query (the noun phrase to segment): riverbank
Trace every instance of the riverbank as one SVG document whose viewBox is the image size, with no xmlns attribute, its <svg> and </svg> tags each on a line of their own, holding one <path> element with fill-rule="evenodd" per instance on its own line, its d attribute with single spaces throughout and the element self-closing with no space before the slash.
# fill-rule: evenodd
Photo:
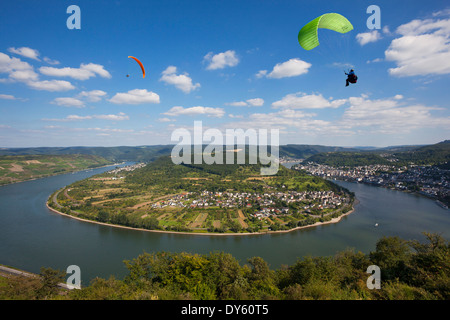
<svg viewBox="0 0 450 320">
<path fill-rule="evenodd" d="M 286 230 L 277 230 L 275 231 L 271 230 L 260 232 L 225 233 L 199 232 L 187 232 L 177 231 L 159 230 L 139 228 L 124 226 L 120 225 L 101 222 L 82 218 L 76 217 L 72 215 L 61 212 L 49 206 L 49 200 L 56 204 L 54 205 L 61 206 L 56 202 L 56 198 L 61 189 L 52 196 L 50 195 L 46 203 L 47 208 L 52 211 L 63 216 L 75 219 L 79 221 L 91 223 L 117 228 L 158 233 L 170 234 L 193 235 L 216 236 L 240 236 L 261 235 L 283 233 L 287 233 L 302 229 L 337 223 L 344 217 L 354 212 L 354 205 L 360 202 L 356 198 L 352 206 L 351 210 L 339 216 L 328 221 L 321 222 L 317 222 L 311 225 L 301 226 Z"/>
</svg>

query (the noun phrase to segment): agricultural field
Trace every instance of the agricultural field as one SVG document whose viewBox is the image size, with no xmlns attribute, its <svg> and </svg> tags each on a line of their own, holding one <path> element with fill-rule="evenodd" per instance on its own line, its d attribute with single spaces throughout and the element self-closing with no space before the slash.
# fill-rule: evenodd
<svg viewBox="0 0 450 320">
<path fill-rule="evenodd" d="M 111 163 L 102 157 L 89 155 L 76 155 L 30 155 L 0 156 L 0 185 L 24 181 L 52 175 L 76 171 L 103 166 Z"/>
</svg>

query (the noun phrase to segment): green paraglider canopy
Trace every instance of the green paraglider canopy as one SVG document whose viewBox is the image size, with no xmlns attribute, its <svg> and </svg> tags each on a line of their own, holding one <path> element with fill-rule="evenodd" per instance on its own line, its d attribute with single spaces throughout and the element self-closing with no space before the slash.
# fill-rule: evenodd
<svg viewBox="0 0 450 320">
<path fill-rule="evenodd" d="M 299 31 L 298 38 L 299 44 L 306 50 L 311 50 L 319 45 L 318 34 L 318 29 L 320 28 L 332 30 L 341 33 L 346 33 L 354 29 L 348 19 L 341 15 L 336 13 L 327 13 L 316 18 L 308 23 Z"/>
</svg>

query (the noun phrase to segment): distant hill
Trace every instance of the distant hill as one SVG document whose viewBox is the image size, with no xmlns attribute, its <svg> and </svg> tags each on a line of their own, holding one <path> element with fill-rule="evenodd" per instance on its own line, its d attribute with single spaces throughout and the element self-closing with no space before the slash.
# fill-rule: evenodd
<svg viewBox="0 0 450 320">
<path fill-rule="evenodd" d="M 111 162 L 101 157 L 93 155 L 82 155 L 77 154 L 73 155 L 14 155 L 0 156 L 0 185 L 34 179 L 56 174 L 59 174 L 87 169 L 103 166 L 111 163 Z"/>
<path fill-rule="evenodd" d="M 448 163 L 450 160 L 450 140 L 446 140 L 436 144 L 419 147 L 410 150 L 399 152 L 393 152 L 393 154 L 399 161 L 404 162 L 412 162 L 418 165 L 438 165 Z"/>
<path fill-rule="evenodd" d="M 316 154 L 306 159 L 304 162 L 312 162 L 320 164 L 327 165 L 334 167 L 341 167 L 345 166 L 350 167 L 370 165 L 379 164 L 389 164 L 390 162 L 384 158 L 377 154 L 364 152 L 330 152 L 328 153 L 322 153 Z"/>
<path fill-rule="evenodd" d="M 111 161 L 128 161 L 147 162 L 152 161 L 162 156 L 171 154 L 173 145 L 156 145 L 152 146 L 127 146 L 105 147 L 85 147 L 81 146 L 67 147 L 47 147 L 25 148 L 6 148 L 0 149 L 0 155 L 48 155 L 77 154 L 87 154 L 100 156 Z M 353 148 L 313 145 L 298 145 L 290 144 L 280 146 L 279 151 L 280 156 L 285 156 L 297 158 L 305 158 L 321 152 L 350 151 L 358 151 L 359 149 Z"/>
<path fill-rule="evenodd" d="M 106 147 L 85 147 L 81 146 L 67 147 L 48 147 L 26 148 L 6 148 L 0 149 L 0 155 L 57 155 L 78 154 L 93 155 L 102 157 L 110 161 L 116 162 L 119 161 L 128 161 L 145 162 L 152 161 L 163 155 L 169 155 L 173 146 L 167 145 L 156 145 L 154 146 L 128 146 Z"/>
<path fill-rule="evenodd" d="M 368 150 L 364 151 L 360 150 L 348 152 L 327 152 L 317 153 L 305 159 L 305 162 L 314 162 L 320 164 L 328 165 L 336 167 L 343 166 L 358 166 L 378 164 L 390 164 L 405 165 L 409 164 L 424 165 L 438 165 L 446 167 L 450 159 L 450 139 L 436 144 L 423 146 L 402 146 L 382 148 L 374 150 Z"/>
<path fill-rule="evenodd" d="M 280 146 L 280 156 L 287 156 L 297 158 L 307 158 L 313 155 L 324 152 L 355 152 L 360 150 L 356 148 L 336 147 L 331 146 L 313 145 L 305 145 L 289 144 Z"/>
<path fill-rule="evenodd" d="M 430 163 L 435 164 L 449 161 L 450 139 L 436 144 L 421 146 L 414 145 L 408 146 L 393 146 L 380 148 L 370 147 L 346 147 L 315 145 L 294 144 L 280 145 L 279 150 L 280 156 L 304 159 L 323 153 L 340 153 L 335 155 L 337 157 L 342 156 L 347 157 L 358 156 L 358 162 L 364 163 L 363 154 L 367 154 L 367 161 L 371 163 L 378 161 L 382 161 L 379 154 L 387 154 L 398 159 L 400 162 L 413 162 L 419 164 L 426 164 Z M 105 147 L 85 147 L 81 146 L 67 147 L 13 148 L 6 148 L 0 149 L 0 155 L 50 155 L 79 154 L 94 155 L 102 157 L 110 161 L 125 161 L 148 162 L 153 161 L 161 156 L 166 156 L 170 155 L 174 145 L 154 145 L 150 146 L 127 146 Z M 325 159 L 324 155 L 316 157 L 316 159 Z M 329 155 L 325 157 L 330 160 L 333 156 Z"/>
</svg>

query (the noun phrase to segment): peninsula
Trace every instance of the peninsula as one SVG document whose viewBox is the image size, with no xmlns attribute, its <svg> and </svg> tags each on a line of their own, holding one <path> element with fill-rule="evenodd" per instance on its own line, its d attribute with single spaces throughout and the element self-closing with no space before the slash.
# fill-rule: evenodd
<svg viewBox="0 0 450 320">
<path fill-rule="evenodd" d="M 194 234 L 241 235 L 274 232 L 285 232 L 301 228 L 339 221 L 342 216 L 351 213 L 355 196 L 347 190 L 327 180 L 281 166 L 277 174 L 272 176 L 263 176 L 259 175 L 260 165 L 201 165 L 173 164 L 170 157 L 162 157 L 153 162 L 119 168 L 76 182 L 56 192 L 49 197 L 48 205 L 51 209 L 74 218 L 103 224 L 161 232 L 180 232 Z"/>
</svg>

